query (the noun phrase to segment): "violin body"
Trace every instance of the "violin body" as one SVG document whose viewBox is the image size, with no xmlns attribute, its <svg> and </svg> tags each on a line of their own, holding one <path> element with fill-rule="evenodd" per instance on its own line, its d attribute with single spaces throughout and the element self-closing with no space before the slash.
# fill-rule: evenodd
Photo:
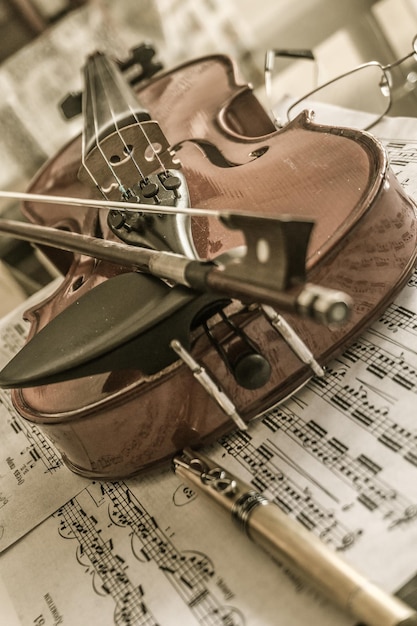
<svg viewBox="0 0 417 626">
<path fill-rule="evenodd" d="M 162 127 L 180 162 L 189 190 L 191 206 L 272 216 L 289 215 L 312 218 L 315 223 L 307 255 L 307 281 L 347 292 L 355 303 L 348 323 L 332 328 L 291 314 L 285 317 L 322 367 L 340 352 L 381 314 L 408 279 L 416 260 L 417 228 L 414 208 L 389 168 L 383 148 L 369 133 L 316 125 L 306 111 L 284 128 L 277 131 L 248 86 L 238 81 L 234 65 L 227 57 L 213 56 L 189 63 L 156 77 L 137 89 L 137 98 Z M 59 449 L 70 468 L 85 476 L 109 479 L 124 477 L 171 458 L 176 451 L 212 441 L 236 427 L 234 423 L 217 405 L 182 361 L 177 359 L 165 369 L 149 375 L 135 369 L 117 369 L 76 379 L 13 390 L 13 401 L 21 416 L 39 425 Z M 271 365 L 270 377 L 261 387 L 249 390 L 238 383 L 210 337 L 198 325 L 192 329 L 192 354 L 233 402 L 246 423 L 288 397 L 312 376 L 312 368 L 297 357 L 260 308 L 233 301 L 228 305 L 229 315 Z M 63 311 L 104 282 L 126 272 L 126 268 L 85 256 L 47 250 L 49 256 L 66 277 L 55 293 L 25 314 L 31 325 L 30 340 Z M 42 168 L 29 189 L 35 193 L 89 198 L 93 191 L 79 180 L 81 141 L 78 137 Z M 93 208 L 70 210 L 62 206 L 29 202 L 24 205 L 25 216 L 39 224 L 114 240 L 118 239 L 101 212 Z M 194 246 L 200 258 L 211 258 L 242 244 L 241 233 L 228 230 L 212 217 L 192 217 L 191 229 Z M 219 316 L 214 316 L 209 330 L 226 355 L 231 354 L 240 341 Z"/>
</svg>

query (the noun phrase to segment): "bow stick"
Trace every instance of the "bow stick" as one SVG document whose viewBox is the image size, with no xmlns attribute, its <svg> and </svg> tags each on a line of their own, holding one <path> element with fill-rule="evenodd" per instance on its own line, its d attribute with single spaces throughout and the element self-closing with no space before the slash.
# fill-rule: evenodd
<svg viewBox="0 0 417 626">
<path fill-rule="evenodd" d="M 128 245 L 44 226 L 9 220 L 0 220 L 0 232 L 27 241 L 93 257 L 152 274 L 158 277 L 201 291 L 217 292 L 247 303 L 257 303 L 275 306 L 282 310 L 290 311 L 328 325 L 341 323 L 347 320 L 351 305 L 350 298 L 345 293 L 305 282 L 305 262 L 308 243 L 313 225 L 311 221 L 288 217 L 272 218 L 186 207 L 150 206 L 146 204 L 54 196 L 28 193 L 0 191 L 0 198 L 7 198 L 102 209 L 120 209 L 127 211 L 162 213 L 179 213 L 198 216 L 215 216 L 228 228 L 243 230 L 247 249 L 238 248 L 212 261 L 204 261 L 169 252 Z"/>
</svg>

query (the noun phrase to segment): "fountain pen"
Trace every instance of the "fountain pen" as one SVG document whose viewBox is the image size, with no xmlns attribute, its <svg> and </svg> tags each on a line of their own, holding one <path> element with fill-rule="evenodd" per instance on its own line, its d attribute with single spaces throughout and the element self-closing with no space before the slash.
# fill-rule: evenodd
<svg viewBox="0 0 417 626">
<path fill-rule="evenodd" d="M 375 585 L 353 568 L 298 522 L 287 515 L 276 505 L 235 476 L 205 456 L 190 449 L 186 449 L 172 460 L 175 473 L 198 492 L 202 492 L 219 504 L 250 538 L 253 542 L 261 547 L 278 562 L 285 564 L 297 572 L 309 583 L 353 618 L 368 626 L 417 626 L 417 613 L 404 602 Z"/>
</svg>

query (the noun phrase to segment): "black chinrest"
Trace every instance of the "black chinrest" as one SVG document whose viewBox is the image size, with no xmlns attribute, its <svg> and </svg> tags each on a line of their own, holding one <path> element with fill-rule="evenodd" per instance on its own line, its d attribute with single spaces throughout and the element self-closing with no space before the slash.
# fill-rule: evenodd
<svg viewBox="0 0 417 626">
<path fill-rule="evenodd" d="M 203 315 L 205 310 L 214 311 L 224 307 L 226 300 L 214 294 L 199 293 L 182 286 L 171 287 L 158 278 L 147 274 L 133 272 L 118 275 L 100 284 L 82 296 L 58 315 L 28 342 L 0 373 L 0 388 L 27 387 L 59 382 L 114 370 L 136 369 L 147 375 L 153 374 L 168 366 L 178 358 L 170 346 L 172 339 L 178 339 L 187 350 L 190 345 L 190 330 L 196 317 Z"/>
</svg>

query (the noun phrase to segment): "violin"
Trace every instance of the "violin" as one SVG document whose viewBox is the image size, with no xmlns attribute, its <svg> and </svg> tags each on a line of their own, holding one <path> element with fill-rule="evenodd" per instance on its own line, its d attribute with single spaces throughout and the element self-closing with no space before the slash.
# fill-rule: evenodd
<svg viewBox="0 0 417 626">
<path fill-rule="evenodd" d="M 58 246 L 42 237 L 34 238 L 65 278 L 53 294 L 24 314 L 31 326 L 27 343 L 0 374 L 0 386 L 13 389 L 12 400 L 19 414 L 45 431 L 72 470 L 90 478 L 111 479 L 126 477 L 172 458 L 181 448 L 208 443 L 238 427 L 244 429 L 254 419 L 295 392 L 314 375 L 323 376 L 326 363 L 337 355 L 381 314 L 409 278 L 417 258 L 416 210 L 389 168 L 386 153 L 378 141 L 367 132 L 315 124 L 312 112 L 305 111 L 283 129 L 277 129 L 249 86 L 239 78 L 235 65 L 227 56 L 213 55 L 145 76 L 132 88 L 117 62 L 98 52 L 86 60 L 84 94 L 66 100 L 70 109 L 82 100 L 84 131 L 44 165 L 31 184 L 23 209 L 29 227 L 61 236 Z M 143 46 L 142 66 L 146 67 L 152 54 Z M 78 206 L 71 206 L 68 198 L 78 199 Z"/>
</svg>

